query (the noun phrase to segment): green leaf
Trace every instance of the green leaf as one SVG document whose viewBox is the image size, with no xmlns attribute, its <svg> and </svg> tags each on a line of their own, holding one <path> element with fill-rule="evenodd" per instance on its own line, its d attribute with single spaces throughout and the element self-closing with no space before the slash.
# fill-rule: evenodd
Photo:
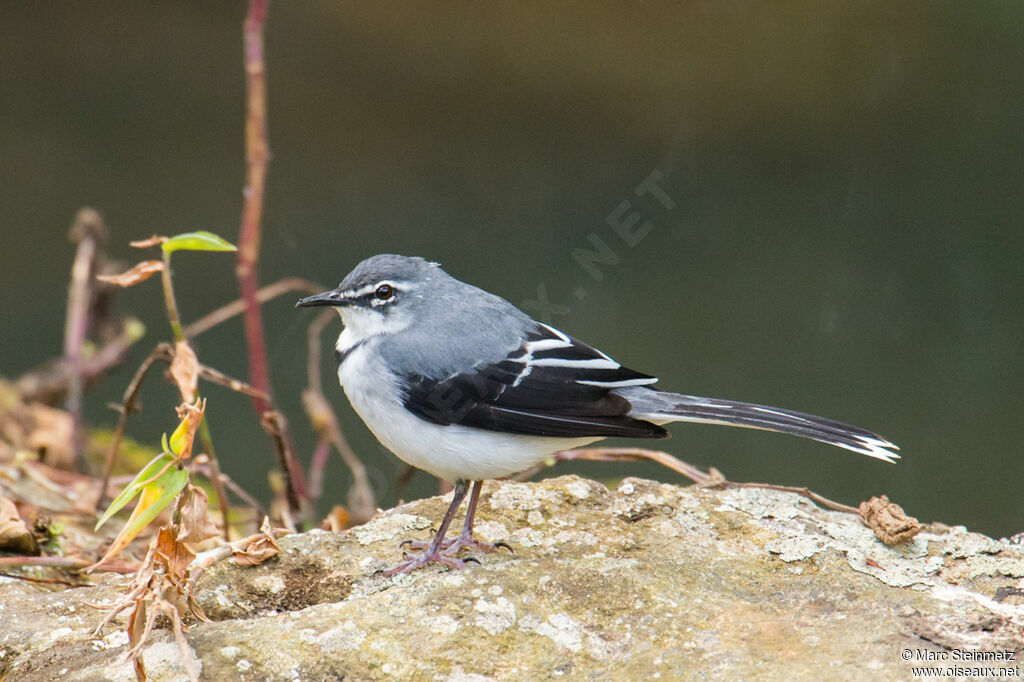
<svg viewBox="0 0 1024 682">
<path fill-rule="evenodd" d="M 139 493 L 147 481 L 155 476 L 166 467 L 173 467 L 174 457 L 169 454 L 160 454 L 147 464 L 124 490 L 111 503 L 98 521 L 94 529 L 97 530 Z"/>
<path fill-rule="evenodd" d="M 198 231 L 177 235 L 170 238 L 162 244 L 163 251 L 169 253 L 179 250 L 206 251 L 236 251 L 237 249 L 234 245 L 215 234 L 205 231 Z"/>
<path fill-rule="evenodd" d="M 172 466 L 154 481 L 144 488 L 150 491 L 157 489 L 162 491 L 157 499 L 141 509 L 137 509 L 128 523 L 122 530 L 118 537 L 124 537 L 128 543 L 175 499 L 188 482 L 189 474 L 188 469 L 182 469 Z M 146 497 L 145 493 L 138 504 L 142 505 Z"/>
</svg>

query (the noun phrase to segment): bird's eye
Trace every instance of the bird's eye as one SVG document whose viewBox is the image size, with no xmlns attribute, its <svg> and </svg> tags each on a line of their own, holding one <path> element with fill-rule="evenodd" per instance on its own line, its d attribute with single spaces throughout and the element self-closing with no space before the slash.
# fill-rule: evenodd
<svg viewBox="0 0 1024 682">
<path fill-rule="evenodd" d="M 388 284 L 380 284 L 375 291 L 375 296 L 382 301 L 390 299 L 394 294 L 394 287 Z"/>
</svg>

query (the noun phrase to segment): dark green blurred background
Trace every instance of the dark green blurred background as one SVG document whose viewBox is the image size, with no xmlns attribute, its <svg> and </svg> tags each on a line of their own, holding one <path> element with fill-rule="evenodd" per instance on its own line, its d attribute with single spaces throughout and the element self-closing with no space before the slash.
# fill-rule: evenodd
<svg viewBox="0 0 1024 682">
<path fill-rule="evenodd" d="M 267 52 L 272 160 L 267 191 L 261 282 L 298 274 L 333 286 L 360 259 L 379 252 L 414 254 L 441 261 L 452 274 L 527 306 L 543 285 L 552 301 L 572 308 L 551 321 L 677 391 L 767 403 L 825 415 L 878 431 L 901 445 L 904 459 L 894 466 L 800 439 L 716 426 L 676 425 L 666 449 L 693 464 L 720 467 L 730 478 L 805 486 L 850 503 L 885 492 L 923 520 L 942 520 L 1000 536 L 1023 529 L 1021 423 L 1024 412 L 1024 9 L 1014 2 L 799 3 L 770 2 L 429 4 L 277 2 L 270 9 Z M 242 3 L 4 3 L 0 13 L 0 239 L 3 356 L 0 374 L 13 377 L 60 351 L 71 247 L 64 236 L 78 206 L 100 208 L 113 232 L 112 251 L 127 262 L 137 259 L 127 240 L 205 228 L 236 240 L 243 180 Z M 299 404 L 310 311 L 295 311 L 293 295 L 265 306 L 265 318 L 275 389 L 305 461 L 313 443 Z M 211 387 L 209 415 L 225 470 L 264 497 L 271 452 L 248 401 Z M 232 255 L 181 253 L 176 258 L 178 298 L 187 322 L 237 296 Z M 91 423 L 113 423 L 108 408 L 152 344 L 169 336 L 156 281 L 123 293 L 122 306 L 147 321 L 148 335 L 125 367 L 88 395 Z M 398 461 L 378 446 L 347 405 L 325 357 L 323 374 L 351 441 L 371 468 L 383 505 L 393 504 Z M 129 423 L 132 437 L 152 444 L 173 425 L 174 391 L 154 380 L 145 390 L 143 414 Z M 200 359 L 231 374 L 247 374 L 239 320 L 199 338 Z M 680 478 L 654 464 L 619 467 L 596 463 L 556 469 L 605 479 L 630 474 L 676 481 Z M 629 247 L 605 223 L 624 201 L 654 228 Z M 596 282 L 570 254 L 602 239 L 620 260 Z M 331 460 L 326 503 L 342 501 L 349 484 L 338 460 Z M 675 208 L 633 190 L 655 170 Z M 419 473 L 410 493 L 436 492 L 436 482 Z"/>
</svg>

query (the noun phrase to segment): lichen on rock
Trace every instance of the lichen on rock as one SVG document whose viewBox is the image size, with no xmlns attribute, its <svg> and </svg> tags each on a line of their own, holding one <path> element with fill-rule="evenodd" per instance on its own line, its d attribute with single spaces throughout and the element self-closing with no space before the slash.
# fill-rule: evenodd
<svg viewBox="0 0 1024 682">
<path fill-rule="evenodd" d="M 911 679 L 911 664 L 901 659 L 902 649 L 941 652 L 956 648 L 1022 650 L 1024 548 L 954 528 L 928 526 L 908 543 L 888 548 L 853 514 L 823 510 L 796 494 L 760 489 L 715 490 L 627 478 L 613 492 L 593 481 L 569 475 L 536 483 L 487 482 L 476 525 L 483 540 L 508 540 L 516 550 L 479 556 L 480 563 L 458 572 L 432 566 L 407 576 L 384 578 L 376 571 L 400 559 L 402 538 L 429 539 L 429 521 L 446 505 L 443 499 L 422 500 L 385 512 L 358 529 L 339 533 L 316 531 L 281 538 L 281 554 L 257 566 L 241 567 L 226 561 L 206 571 L 196 583 L 197 600 L 214 622 L 196 623 L 186 635 L 206 679 L 398 679 L 505 680 L 562 677 L 568 679 L 841 678 Z M 58 592 L 0 578 L 0 679 L 132 680 L 130 665 L 122 661 L 127 640 L 116 632 L 91 633 L 102 614 L 81 604 L 113 601 L 123 579 L 103 576 L 92 587 Z M 179 679 L 182 674 L 169 631 L 158 631 L 144 654 L 152 680 Z"/>
</svg>

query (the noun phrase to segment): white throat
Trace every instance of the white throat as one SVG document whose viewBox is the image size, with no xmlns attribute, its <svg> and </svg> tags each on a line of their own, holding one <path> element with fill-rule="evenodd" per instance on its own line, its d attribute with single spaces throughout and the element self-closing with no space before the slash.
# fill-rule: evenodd
<svg viewBox="0 0 1024 682">
<path fill-rule="evenodd" d="M 363 308 L 347 307 L 337 308 L 342 320 L 344 328 L 337 341 L 336 350 L 342 354 L 346 354 L 356 346 L 374 337 L 395 334 L 405 329 L 410 325 L 405 315 L 385 314 L 377 310 L 368 310 Z"/>
</svg>

